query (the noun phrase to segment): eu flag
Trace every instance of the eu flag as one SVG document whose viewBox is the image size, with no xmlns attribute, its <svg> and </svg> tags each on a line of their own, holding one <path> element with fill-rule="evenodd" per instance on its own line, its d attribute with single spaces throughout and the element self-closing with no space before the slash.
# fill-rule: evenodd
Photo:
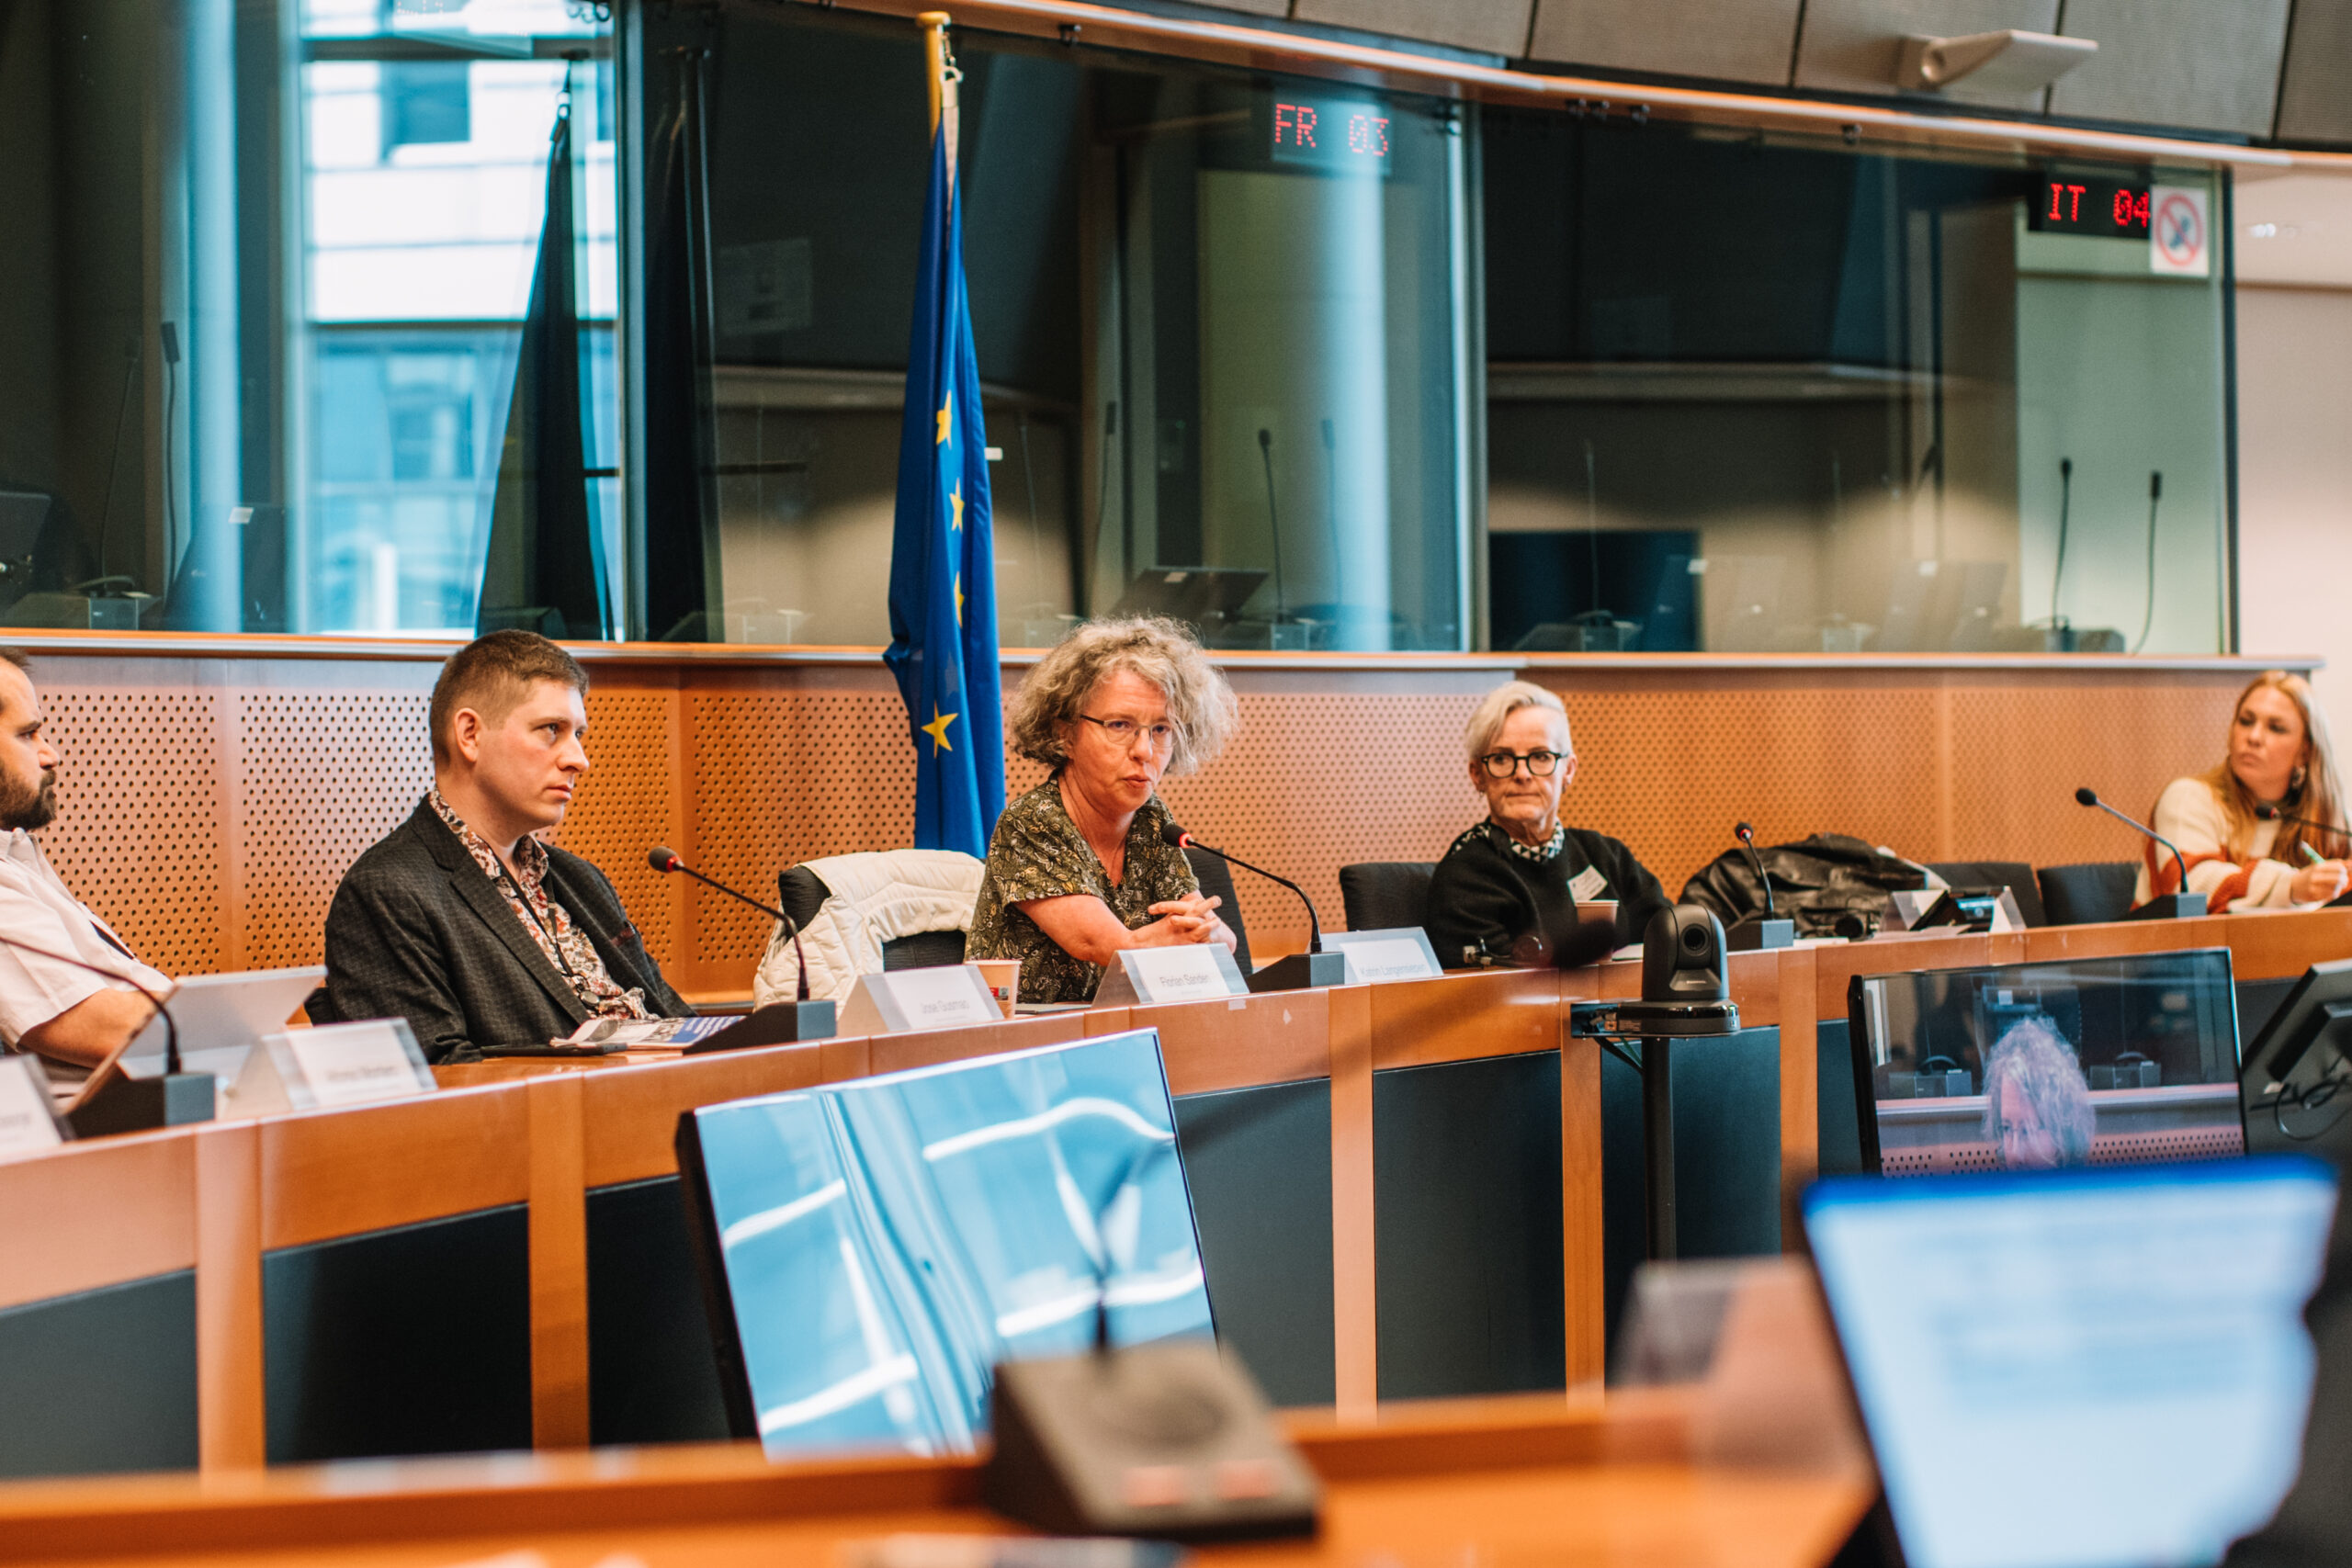
<svg viewBox="0 0 2352 1568">
<path fill-rule="evenodd" d="M 999 656 L 990 506 L 978 373 L 961 254 L 961 204 L 956 176 L 956 70 L 944 52 L 944 17 L 925 16 L 933 80 L 933 137 L 908 368 L 889 591 L 892 643 L 886 655 L 906 705 L 918 764 L 914 847 L 955 850 L 983 857 L 1004 796 Z"/>
</svg>

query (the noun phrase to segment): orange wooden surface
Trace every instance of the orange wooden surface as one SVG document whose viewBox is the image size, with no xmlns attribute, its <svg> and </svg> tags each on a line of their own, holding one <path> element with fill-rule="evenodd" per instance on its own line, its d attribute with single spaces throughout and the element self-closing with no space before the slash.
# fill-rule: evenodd
<svg viewBox="0 0 2352 1568">
<path fill-rule="evenodd" d="M 260 1137 L 257 1126 L 233 1123 L 202 1128 L 195 1141 L 195 1201 L 197 1218 L 197 1315 L 199 1462 L 206 1471 L 259 1465 L 266 1456 L 261 1254 Z"/>
<path fill-rule="evenodd" d="M 1166 1006 L 1143 1006 L 1115 1010 L 1125 1020 L 1119 1028 L 1159 1028 L 1172 1094 L 1181 1096 L 1255 1085 L 1322 1078 L 1329 1074 L 1333 991 L 1295 991 Z M 1110 1032 L 1088 1027 L 1085 1037 Z"/>
<path fill-rule="evenodd" d="M 529 1165 L 528 1276 L 534 1446 L 543 1449 L 587 1446 L 589 1439 L 588 1280 L 582 1078 L 559 1076 L 534 1080 L 522 1091 L 526 1104 Z"/>
<path fill-rule="evenodd" d="M 1015 1527 L 981 1507 L 977 1461 L 850 1457 L 787 1466 L 768 1465 L 749 1444 L 374 1463 L 365 1468 L 310 1467 L 196 1479 L 145 1478 L 0 1486 L 0 1562 L 447 1564 L 522 1553 L 555 1568 L 628 1561 L 655 1568 L 785 1563 L 842 1568 L 849 1543 L 905 1531 L 1001 1533 Z M 1625 1563 L 1709 1562 L 1734 1568 L 1814 1568 L 1826 1560 L 1869 1503 L 1870 1481 L 1853 1468 L 1735 1469 L 1689 1459 L 1690 1396 L 1668 1393 L 1620 1402 L 1534 1398 L 1385 1407 L 1373 1423 L 1297 1413 L 1283 1423 L 1327 1487 L 1318 1538 L 1202 1549 L 1206 1560 L 1303 1564 Z"/>
<path fill-rule="evenodd" d="M 502 1089 L 447 1090 L 412 1100 L 265 1120 L 261 1124 L 261 1245 L 266 1251 L 527 1201 L 529 1194 L 530 1137 L 523 1084 Z"/>
<path fill-rule="evenodd" d="M 1385 1069 L 1558 1049 L 1561 973 L 1547 970 L 1469 973 L 1426 980 L 1391 982 L 1370 987 L 1374 1068 Z"/>
<path fill-rule="evenodd" d="M 1566 1378 L 1570 1388 L 1597 1382 L 1605 1374 L 1605 1359 L 1604 1231 L 1601 1124 L 1600 1111 L 1601 1087 L 1600 1044 L 1597 1040 L 1571 1038 L 1565 1019 L 1556 1027 L 1561 1055 L 1561 1135 Z"/>
<path fill-rule="evenodd" d="M 68 1145 L 46 1155 L 0 1163 L 0 1219 L 7 1226 L 7 1241 L 0 1247 L 0 1308 L 189 1268 L 197 1258 L 197 1235 L 190 1197 L 195 1175 L 194 1131 L 186 1130 Z"/>
<path fill-rule="evenodd" d="M 1350 987 L 1328 993 L 1331 1139 L 1332 1274 L 1334 1293 L 1334 1384 L 1336 1404 L 1344 1417 L 1367 1415 L 1378 1398 L 1377 1293 L 1373 1034 L 1370 987 Z"/>
</svg>

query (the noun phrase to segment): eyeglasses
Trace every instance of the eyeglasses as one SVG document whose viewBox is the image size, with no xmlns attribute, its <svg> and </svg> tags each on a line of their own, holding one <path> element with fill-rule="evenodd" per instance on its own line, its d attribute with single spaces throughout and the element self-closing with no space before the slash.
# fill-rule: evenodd
<svg viewBox="0 0 2352 1568">
<path fill-rule="evenodd" d="M 1102 719 L 1080 714 L 1080 720 L 1099 727 L 1115 743 L 1124 748 L 1131 747 L 1139 735 L 1145 738 L 1154 750 L 1164 750 L 1172 747 L 1176 732 L 1173 724 L 1163 721 L 1145 726 L 1127 718 Z"/>
<path fill-rule="evenodd" d="M 1499 780 L 1512 777 L 1520 762 L 1524 762 L 1531 776 L 1540 778 L 1552 776 L 1563 759 L 1563 754 L 1545 750 L 1538 750 L 1525 754 L 1498 750 L 1483 755 L 1479 761 L 1489 776 Z"/>
</svg>

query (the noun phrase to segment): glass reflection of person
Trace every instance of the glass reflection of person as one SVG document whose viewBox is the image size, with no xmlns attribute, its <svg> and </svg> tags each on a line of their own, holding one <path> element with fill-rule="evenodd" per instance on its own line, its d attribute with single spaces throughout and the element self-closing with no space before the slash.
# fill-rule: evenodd
<svg viewBox="0 0 2352 1568">
<path fill-rule="evenodd" d="M 1984 1129 L 1984 1140 L 1997 1150 L 2004 1168 L 2050 1168 L 2087 1164 L 2097 1119 L 2086 1080 L 2074 1052 L 2064 1037 L 2046 1020 L 2028 1019 L 2006 1030 L 1984 1057 L 1985 1108 Z"/>
<path fill-rule="evenodd" d="M 2206 893 L 2211 911 L 2313 905 L 2335 898 L 2352 883 L 2352 838 L 2343 831 L 2345 801 L 2324 716 L 2302 676 L 2273 670 L 2257 676 L 2242 693 L 2233 712 L 2223 761 L 2206 773 L 2173 780 L 2159 795 L 2154 813 L 2154 828 L 2182 851 L 2189 890 Z M 2135 905 L 2178 889 L 2182 874 L 2169 853 L 2148 844 L 2133 894 Z M 2329 828 L 2259 818 L 2256 809 L 2266 805 Z"/>
</svg>

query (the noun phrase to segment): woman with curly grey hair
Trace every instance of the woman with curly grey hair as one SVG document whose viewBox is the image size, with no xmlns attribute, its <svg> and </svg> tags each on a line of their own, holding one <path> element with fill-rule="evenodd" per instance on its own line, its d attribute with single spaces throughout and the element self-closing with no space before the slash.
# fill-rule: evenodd
<svg viewBox="0 0 2352 1568">
<path fill-rule="evenodd" d="M 2006 1168 L 2044 1168 L 2087 1164 L 2096 1130 L 2096 1115 L 2088 1087 L 2073 1046 L 2047 1018 L 2028 1018 L 2004 1032 L 1985 1056 L 1984 1137 L 1998 1151 L 1999 1163 Z"/>
<path fill-rule="evenodd" d="M 1221 942 L 1231 951 L 1238 941 L 1215 911 L 1221 900 L 1204 897 L 1182 852 L 1161 839 L 1170 815 L 1155 792 L 1162 776 L 1189 773 L 1217 755 L 1238 725 L 1230 688 L 1190 637 L 1172 621 L 1143 617 L 1090 622 L 1046 656 L 1016 692 L 1006 718 L 1017 751 L 1053 769 L 1046 782 L 1009 805 L 994 830 L 966 950 L 971 959 L 1020 960 L 1022 999 L 1062 1003 L 1091 1000 L 1106 967 L 1122 949 Z"/>
</svg>

